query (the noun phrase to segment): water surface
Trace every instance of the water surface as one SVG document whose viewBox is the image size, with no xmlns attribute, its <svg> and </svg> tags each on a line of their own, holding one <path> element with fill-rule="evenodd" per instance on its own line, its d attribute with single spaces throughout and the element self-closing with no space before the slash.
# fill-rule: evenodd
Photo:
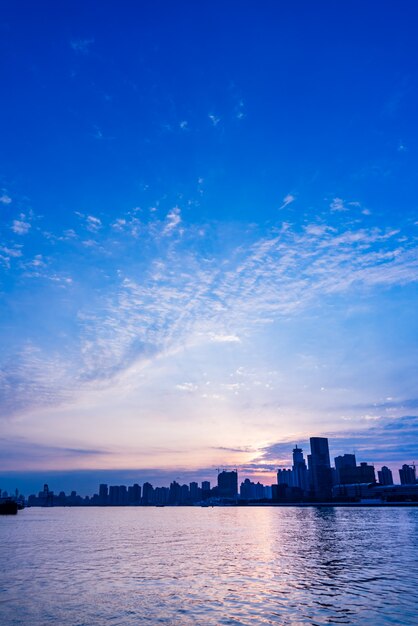
<svg viewBox="0 0 418 626">
<path fill-rule="evenodd" d="M 271 507 L 223 508 L 174 507 L 158 508 L 133 508 L 33 508 L 22 511 L 15 517 L 0 517 L 1 566 L 0 575 L 0 621 L 1 625 L 66 626 L 161 624 L 184 625 L 258 624 L 315 625 L 331 624 L 372 625 L 398 624 L 416 626 L 418 617 L 418 596 L 416 578 L 418 570 L 418 508 L 373 509 L 363 508 L 275 508 Z"/>
</svg>

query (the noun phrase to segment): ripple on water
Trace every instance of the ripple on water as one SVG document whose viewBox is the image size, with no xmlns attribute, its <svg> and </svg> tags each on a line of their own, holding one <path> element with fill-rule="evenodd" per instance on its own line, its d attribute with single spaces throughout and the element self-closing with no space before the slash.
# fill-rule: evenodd
<svg viewBox="0 0 418 626">
<path fill-rule="evenodd" d="M 30 509 L 20 512 L 17 518 L 0 518 L 0 535 L 3 567 L 0 572 L 0 622 L 6 626 L 25 625 L 95 626 L 148 624 L 254 625 L 277 624 L 322 626 L 326 624 L 415 625 L 418 601 L 414 574 L 418 569 L 418 509 L 214 508 L 167 508 L 162 509 L 146 508 L 84 509 Z"/>
</svg>

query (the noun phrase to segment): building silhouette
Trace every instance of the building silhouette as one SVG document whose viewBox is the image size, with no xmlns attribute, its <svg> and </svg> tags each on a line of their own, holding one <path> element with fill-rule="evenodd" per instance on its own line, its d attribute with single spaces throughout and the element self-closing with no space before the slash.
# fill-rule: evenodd
<svg viewBox="0 0 418 626">
<path fill-rule="evenodd" d="M 142 492 L 142 504 L 148 505 L 153 504 L 154 504 L 154 491 L 153 487 L 149 482 L 145 482 L 143 485 Z"/>
<path fill-rule="evenodd" d="M 156 487 L 154 490 L 154 501 L 156 505 L 163 506 L 169 504 L 169 497 L 170 491 L 168 487 Z"/>
<path fill-rule="evenodd" d="M 135 484 L 129 487 L 128 486 L 128 491 L 127 496 L 128 504 L 132 505 L 136 505 L 140 504 L 141 498 L 141 488 L 136 482 Z"/>
<path fill-rule="evenodd" d="M 247 478 L 241 483 L 240 488 L 240 498 L 244 500 L 261 500 L 266 498 L 266 487 L 259 482 L 255 483 L 251 481 Z"/>
<path fill-rule="evenodd" d="M 335 484 L 340 484 L 344 485 L 351 484 L 362 484 L 375 482 L 375 471 L 373 466 L 365 462 L 360 463 L 360 465 L 356 465 L 356 458 L 354 454 L 345 454 L 341 456 L 335 457 Z"/>
<path fill-rule="evenodd" d="M 335 457 L 334 461 L 335 465 L 335 480 L 336 484 L 346 484 L 356 482 L 356 458 L 354 454 L 346 454 Z"/>
<path fill-rule="evenodd" d="M 197 482 L 191 482 L 189 485 L 190 500 L 194 502 L 199 500 L 201 495 L 201 490 L 200 490 Z"/>
<path fill-rule="evenodd" d="M 393 477 L 392 472 L 387 466 L 383 466 L 379 472 L 378 470 L 378 481 L 380 485 L 393 485 Z"/>
<path fill-rule="evenodd" d="M 62 491 L 55 495 L 47 485 L 37 495 L 31 494 L 26 501 L 29 506 L 128 506 L 171 505 L 175 506 L 196 505 L 244 505 L 261 500 L 279 503 L 315 503 L 319 504 L 333 500 L 337 503 L 351 502 L 380 503 L 418 503 L 418 485 L 415 465 L 404 464 L 399 471 L 401 485 L 394 484 L 391 470 L 384 465 L 378 473 L 379 483 L 375 483 L 375 467 L 363 461 L 357 466 L 355 454 L 345 454 L 335 457 L 335 467 L 331 469 L 328 439 L 323 437 L 311 437 L 310 442 L 310 452 L 307 466 L 301 449 L 297 444 L 293 449 L 293 468 L 280 468 L 277 472 L 277 483 L 269 486 L 254 482 L 247 478 L 240 484 L 240 501 L 238 497 L 238 471 L 218 471 L 217 486 L 212 489 L 209 481 L 203 481 L 200 488 L 196 481 L 181 485 L 174 479 L 168 488 L 163 486 L 155 488 L 147 481 L 141 486 L 136 483 L 129 486 L 100 484 L 97 493 L 91 496 L 80 496 L 73 490 L 68 496 Z M 7 492 L 0 490 L 0 497 L 7 498 Z M 25 505 L 25 498 L 20 494 L 21 502 Z"/>
<path fill-rule="evenodd" d="M 330 462 L 328 439 L 321 437 L 312 437 L 310 440 L 311 453 L 309 457 L 309 468 L 311 485 L 315 499 L 326 500 L 331 499 L 332 493 L 332 478 Z"/>
<path fill-rule="evenodd" d="M 108 504 L 108 497 L 109 493 L 108 486 L 107 484 L 100 484 L 99 487 L 99 504 L 102 506 Z"/>
<path fill-rule="evenodd" d="M 292 474 L 293 472 L 292 481 L 292 486 L 300 489 L 304 492 L 308 492 L 309 488 L 308 472 L 305 460 L 303 456 L 303 450 L 297 446 L 293 449 L 293 465 Z"/>
<path fill-rule="evenodd" d="M 237 471 L 228 471 L 224 470 L 218 474 L 218 494 L 219 498 L 234 499 L 238 496 L 238 475 Z"/>
<path fill-rule="evenodd" d="M 284 485 L 288 487 L 292 487 L 293 485 L 293 473 L 292 469 L 280 468 L 277 472 L 277 484 L 280 485 Z"/>
<path fill-rule="evenodd" d="M 202 481 L 201 486 L 201 490 L 202 500 L 206 500 L 210 498 L 211 492 L 211 490 L 210 481 Z"/>
<path fill-rule="evenodd" d="M 416 469 L 415 465 L 410 465 L 404 464 L 400 470 L 399 468 L 399 473 L 401 485 L 416 484 Z"/>
</svg>

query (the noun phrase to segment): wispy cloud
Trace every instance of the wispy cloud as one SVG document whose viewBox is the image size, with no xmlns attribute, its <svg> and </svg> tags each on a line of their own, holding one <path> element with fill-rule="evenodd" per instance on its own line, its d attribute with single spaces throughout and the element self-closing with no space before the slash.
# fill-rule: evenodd
<svg viewBox="0 0 418 626">
<path fill-rule="evenodd" d="M 12 199 L 8 194 L 4 193 L 0 196 L 0 203 L 4 204 L 5 205 L 9 205 L 12 201 Z"/>
<path fill-rule="evenodd" d="M 314 433 L 329 437 L 331 448 L 331 457 L 354 450 L 359 461 L 365 461 L 377 464 L 411 462 L 418 455 L 418 416 L 412 415 L 402 415 L 395 419 L 382 417 L 373 422 L 371 427 L 358 430 L 348 430 L 337 432 Z M 309 450 L 309 442 L 299 435 L 291 436 L 285 441 L 278 442 L 265 447 L 261 454 L 257 459 L 261 464 L 274 461 L 277 465 L 290 464 L 291 450 L 296 440 L 304 449 L 306 454 Z"/>
<path fill-rule="evenodd" d="M 9 417 L 17 412 L 24 411 L 29 408 L 37 406 L 43 406 L 56 405 L 69 398 L 74 389 L 75 382 L 70 373 L 70 364 L 57 354 L 46 354 L 39 348 L 28 342 L 21 350 L 3 361 L 0 371 L 0 379 L 1 417 Z"/>
<path fill-rule="evenodd" d="M 282 204 L 279 208 L 279 210 L 281 210 L 285 208 L 296 200 L 296 198 L 295 196 L 291 194 L 287 194 L 283 199 Z"/>
<path fill-rule="evenodd" d="M 339 198 L 340 197 L 335 197 L 329 205 L 332 212 L 343 212 L 348 211 L 348 209 L 345 205 L 343 199 Z"/>
<path fill-rule="evenodd" d="M 102 226 L 101 220 L 95 216 L 89 215 L 86 218 L 87 225 L 87 229 L 91 231 L 92 232 L 97 232 Z"/>
<path fill-rule="evenodd" d="M 112 221 L 109 230 L 98 217 L 81 215 L 86 227 L 96 234 L 91 246 L 80 247 L 80 271 L 85 265 L 105 263 L 99 286 L 89 284 L 89 291 L 95 297 L 79 308 L 73 352 L 62 357 L 57 344 L 55 353 L 38 353 L 36 346 L 26 349 L 12 365 L 5 363 L 1 381 L 3 388 L 3 414 L 21 411 L 34 404 L 60 402 L 77 388 L 90 385 L 94 381 L 109 385 L 137 364 L 145 368 L 161 356 L 183 350 L 188 346 L 224 344 L 237 347 L 267 325 L 307 311 L 328 296 L 338 294 L 352 295 L 359 291 L 381 289 L 418 282 L 418 249 L 416 240 L 410 236 L 400 238 L 401 233 L 396 229 L 332 226 L 322 223 L 307 224 L 302 230 L 288 225 L 275 226 L 260 236 L 251 236 L 246 245 L 228 246 L 228 254 L 208 254 L 208 237 L 215 237 L 211 225 L 202 238 L 201 227 L 183 223 L 180 207 L 169 210 L 165 221 L 154 219 L 141 225 L 135 239 L 130 232 L 134 215 L 120 217 Z M 35 254 L 28 261 L 39 275 L 64 280 L 68 276 L 61 262 L 59 273 L 54 268 L 54 258 L 49 259 L 48 272 L 43 266 L 45 257 Z M 125 255 L 134 253 L 138 245 L 149 252 L 138 264 L 124 265 Z M 12 253 L 2 252 L 5 257 L 20 256 L 20 247 Z M 167 237 L 180 229 L 183 237 Z M 75 279 L 83 282 L 83 269 Z M 69 243 L 77 242 L 77 238 L 69 237 Z M 229 390 L 219 387 L 216 394 Z"/>
<path fill-rule="evenodd" d="M 94 43 L 94 38 L 85 38 L 83 39 L 75 39 L 70 42 L 70 46 L 75 53 L 80 54 L 87 55 L 90 51 L 91 48 Z"/>
<path fill-rule="evenodd" d="M 181 211 L 179 207 L 175 207 L 167 214 L 166 223 L 164 229 L 163 234 L 168 235 L 172 233 L 177 227 L 181 222 Z"/>
<path fill-rule="evenodd" d="M 19 235 L 26 235 L 29 231 L 31 229 L 31 225 L 28 221 L 24 221 L 25 217 L 23 214 L 19 220 L 13 220 L 13 222 L 11 228 L 13 232 Z"/>
<path fill-rule="evenodd" d="M 213 126 L 216 127 L 219 123 L 221 120 L 221 118 L 213 114 L 209 114 L 208 117 L 210 120 Z"/>
</svg>

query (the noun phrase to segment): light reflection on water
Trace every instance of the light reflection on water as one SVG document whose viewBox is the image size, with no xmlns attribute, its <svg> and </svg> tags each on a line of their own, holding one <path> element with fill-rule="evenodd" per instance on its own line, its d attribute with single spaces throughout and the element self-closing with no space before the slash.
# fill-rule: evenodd
<svg viewBox="0 0 418 626">
<path fill-rule="evenodd" d="M 400 624 L 417 625 L 418 599 L 416 576 L 418 569 L 418 509 L 408 508 L 377 509 L 313 508 L 206 508 L 190 507 L 140 508 L 78 508 L 28 509 L 13 517 L 0 517 L 1 566 L 0 575 L 0 623 L 5 626 L 21 624 L 33 626 L 45 625 L 74 626 L 158 624 L 186 625 L 261 624 L 312 625 L 335 624 L 371 625 Z"/>
</svg>

